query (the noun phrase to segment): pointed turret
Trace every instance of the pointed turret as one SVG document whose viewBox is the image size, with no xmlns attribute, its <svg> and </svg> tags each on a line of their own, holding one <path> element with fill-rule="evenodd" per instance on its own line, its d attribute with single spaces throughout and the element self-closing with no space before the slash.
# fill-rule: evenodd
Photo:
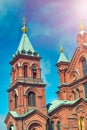
<svg viewBox="0 0 87 130">
<path fill-rule="evenodd" d="M 61 44 L 60 51 L 60 55 L 58 61 L 56 65 L 57 67 L 60 78 L 60 83 L 62 83 L 60 84 L 65 83 L 65 71 L 67 70 L 69 63 L 69 62 L 64 53 L 64 51 L 62 47 L 62 42 Z"/>
<path fill-rule="evenodd" d="M 62 47 L 62 43 L 61 45 L 60 50 L 60 55 L 57 63 L 64 62 L 69 62 L 64 53 L 64 51 Z"/>
<path fill-rule="evenodd" d="M 13 59 L 19 55 L 26 55 L 31 56 L 38 57 L 39 55 L 34 49 L 32 45 L 28 36 L 27 35 L 27 30 L 26 23 L 27 22 L 23 21 L 23 27 L 21 29 L 23 33 L 21 39 L 17 50 L 15 54 L 13 54 Z"/>
</svg>

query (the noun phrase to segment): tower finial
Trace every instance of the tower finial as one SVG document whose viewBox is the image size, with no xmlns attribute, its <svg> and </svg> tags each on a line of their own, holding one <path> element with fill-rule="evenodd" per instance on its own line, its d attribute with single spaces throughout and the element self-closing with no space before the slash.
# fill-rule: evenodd
<svg viewBox="0 0 87 130">
<path fill-rule="evenodd" d="M 27 32 L 26 22 L 26 18 L 24 16 L 22 20 L 23 20 L 23 23 L 22 32 L 25 33 Z"/>
<path fill-rule="evenodd" d="M 61 53 L 64 52 L 62 45 L 62 41 L 60 39 L 60 51 Z"/>
<path fill-rule="evenodd" d="M 85 27 L 83 23 L 82 22 L 82 18 L 80 18 L 80 25 L 79 30 L 81 31 L 85 31 Z"/>
</svg>

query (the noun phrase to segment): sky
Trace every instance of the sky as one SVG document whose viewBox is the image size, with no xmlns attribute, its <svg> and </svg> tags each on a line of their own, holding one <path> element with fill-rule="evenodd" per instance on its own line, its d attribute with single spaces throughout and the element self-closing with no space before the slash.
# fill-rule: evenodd
<svg viewBox="0 0 87 130">
<path fill-rule="evenodd" d="M 42 77 L 45 83 L 47 84 L 46 89 L 46 103 L 48 103 L 53 100 L 58 98 L 57 97 L 56 92 L 58 91 L 58 87 L 60 83 L 58 74 L 56 66 L 60 53 L 60 40 L 62 41 L 62 45 L 66 56 L 69 60 L 71 59 L 75 50 L 77 46 L 76 37 L 79 32 L 79 26 L 82 18 L 82 21 L 87 28 L 87 0 L 42 0 L 13 0 L 15 1 L 9 0 L 0 0 L 0 74 L 1 72 L 0 79 L 1 84 L 0 89 L 0 121 L 0 130 L 6 130 L 5 123 L 4 125 L 4 120 L 8 111 L 8 95 L 7 90 L 10 86 L 10 79 L 11 79 L 10 75 L 11 67 L 9 63 L 11 60 L 13 55 L 16 51 L 20 41 L 22 34 L 21 30 L 22 24 L 22 18 L 25 17 L 26 19 L 27 26 L 28 30 L 27 35 L 28 35 L 34 49 L 39 53 L 42 58 L 41 63 L 42 73 Z"/>
</svg>

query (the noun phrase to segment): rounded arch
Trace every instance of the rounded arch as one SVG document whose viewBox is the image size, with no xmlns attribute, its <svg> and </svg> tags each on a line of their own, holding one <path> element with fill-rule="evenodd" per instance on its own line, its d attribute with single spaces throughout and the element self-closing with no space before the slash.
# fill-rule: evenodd
<svg viewBox="0 0 87 130">
<path fill-rule="evenodd" d="M 64 120 L 65 117 L 63 115 L 57 114 L 52 117 L 52 122 L 56 117 L 57 122 L 60 121 Z"/>
<path fill-rule="evenodd" d="M 25 78 L 29 76 L 29 65 L 31 65 L 27 62 L 23 62 L 21 63 L 22 69 L 22 73 L 24 77 Z"/>
<path fill-rule="evenodd" d="M 34 63 L 30 65 L 31 69 L 33 66 L 36 66 L 37 69 L 39 66 L 38 64 Z"/>
<path fill-rule="evenodd" d="M 78 97 L 76 98 L 80 98 L 80 89 L 78 88 L 76 89 L 77 95 Z"/>
<path fill-rule="evenodd" d="M 31 68 L 31 72 L 33 79 L 36 79 L 37 77 L 37 65 L 36 64 L 32 64 Z"/>
<path fill-rule="evenodd" d="M 18 62 L 15 66 L 16 69 L 18 67 L 22 64 L 19 63 Z"/>
<path fill-rule="evenodd" d="M 81 105 L 77 105 L 74 109 L 74 113 L 76 113 L 76 114 L 80 112 L 80 111 L 85 112 L 86 112 L 85 107 L 86 106 L 79 104 Z"/>
<path fill-rule="evenodd" d="M 36 94 L 37 92 L 38 94 L 38 90 L 35 88 L 33 88 L 27 87 L 24 92 L 24 95 L 28 95 L 28 93 L 32 91 L 33 92 Z"/>
<path fill-rule="evenodd" d="M 75 90 L 72 90 L 72 93 L 71 91 L 73 98 L 74 101 L 76 98 L 76 94 Z"/>
<path fill-rule="evenodd" d="M 15 125 L 11 122 L 10 121 L 8 128 L 8 130 L 16 130 L 16 129 Z"/>
<path fill-rule="evenodd" d="M 33 120 L 35 121 L 31 121 L 27 126 L 27 130 L 43 130 L 42 123 L 39 121 Z"/>
<path fill-rule="evenodd" d="M 76 70 L 75 70 L 71 72 L 70 76 L 71 82 L 77 80 L 80 76 L 78 71 Z"/>
<path fill-rule="evenodd" d="M 27 65 L 27 66 L 31 65 L 27 62 L 23 62 L 22 61 L 21 66 Z"/>
<path fill-rule="evenodd" d="M 16 89 L 14 90 L 16 95 L 18 96 L 18 90 Z"/>
<path fill-rule="evenodd" d="M 31 91 L 31 92 L 28 93 L 28 106 L 36 106 L 36 94 L 35 93 Z"/>
</svg>

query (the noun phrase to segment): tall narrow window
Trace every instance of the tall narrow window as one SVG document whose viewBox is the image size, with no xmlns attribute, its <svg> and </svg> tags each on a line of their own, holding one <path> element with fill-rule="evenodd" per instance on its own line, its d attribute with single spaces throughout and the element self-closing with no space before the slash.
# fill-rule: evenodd
<svg viewBox="0 0 87 130">
<path fill-rule="evenodd" d="M 17 107 L 17 95 L 15 93 L 14 98 L 14 105 L 16 109 Z"/>
<path fill-rule="evenodd" d="M 80 98 L 80 91 L 81 90 L 77 89 L 78 98 Z"/>
<path fill-rule="evenodd" d="M 86 82 L 84 86 L 85 90 L 85 98 L 87 98 L 87 84 Z"/>
<path fill-rule="evenodd" d="M 32 71 L 34 80 L 35 78 L 36 80 L 37 73 L 36 66 L 33 66 Z"/>
<path fill-rule="evenodd" d="M 57 130 L 60 130 L 60 122 L 58 122 L 57 125 Z"/>
<path fill-rule="evenodd" d="M 85 58 L 82 62 L 83 73 L 85 77 L 87 74 L 87 62 Z"/>
<path fill-rule="evenodd" d="M 27 66 L 25 65 L 23 69 L 23 73 L 24 77 L 27 77 Z"/>
<path fill-rule="evenodd" d="M 51 125 L 52 130 L 54 130 L 54 122 L 52 122 Z"/>
<path fill-rule="evenodd" d="M 33 92 L 29 92 L 28 95 L 28 105 L 31 106 L 35 106 L 36 104 L 35 97 L 35 93 Z"/>
<path fill-rule="evenodd" d="M 76 99 L 76 95 L 74 91 L 72 91 L 74 101 Z"/>
</svg>

